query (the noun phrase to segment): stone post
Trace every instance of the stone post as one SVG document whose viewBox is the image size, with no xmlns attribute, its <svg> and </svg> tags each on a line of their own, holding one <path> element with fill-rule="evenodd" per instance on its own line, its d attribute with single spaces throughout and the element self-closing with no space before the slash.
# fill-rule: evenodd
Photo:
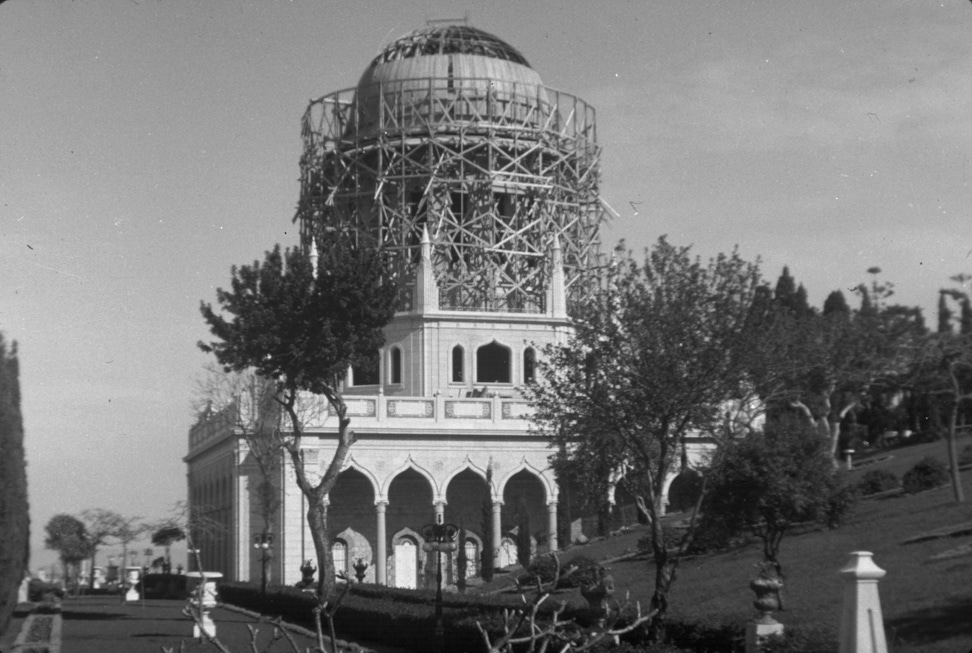
<svg viewBox="0 0 972 653">
<path fill-rule="evenodd" d="M 376 568 L 376 583 L 379 585 L 387 585 L 387 546 L 386 523 L 386 511 L 388 503 L 380 500 L 376 502 L 377 527 Z"/>
<path fill-rule="evenodd" d="M 878 587 L 878 581 L 887 573 L 873 562 L 871 552 L 857 551 L 850 554 L 851 558 L 847 565 L 838 572 L 844 577 L 845 586 L 839 633 L 839 653 L 888 653 Z"/>
</svg>

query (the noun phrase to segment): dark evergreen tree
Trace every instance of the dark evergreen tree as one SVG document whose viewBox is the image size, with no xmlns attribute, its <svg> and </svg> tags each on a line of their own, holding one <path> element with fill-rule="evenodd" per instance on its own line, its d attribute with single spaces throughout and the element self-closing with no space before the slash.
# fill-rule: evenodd
<svg viewBox="0 0 972 653">
<path fill-rule="evenodd" d="M 784 266 L 782 272 L 777 281 L 774 293 L 774 300 L 778 305 L 788 307 L 792 306 L 792 299 L 796 292 L 796 284 L 794 279 L 791 275 L 788 266 Z"/>
<path fill-rule="evenodd" d="M 965 296 L 962 300 L 960 306 L 960 333 L 964 335 L 972 334 L 972 304 L 969 297 Z"/>
<path fill-rule="evenodd" d="M 939 295 L 938 310 L 938 320 L 937 333 L 950 333 L 952 329 L 951 322 L 953 314 L 948 305 L 946 291 L 940 291 Z"/>
<path fill-rule="evenodd" d="M 849 318 L 851 314 L 851 310 L 846 301 L 844 294 L 840 290 L 835 290 L 830 293 L 825 300 L 823 307 L 823 316 L 830 316 L 839 315 Z"/>
<path fill-rule="evenodd" d="M 801 282 L 798 287 L 792 298 L 791 310 L 793 311 L 795 315 L 802 317 L 810 314 L 812 310 L 809 305 L 807 291 Z"/>
<path fill-rule="evenodd" d="M 492 496 L 493 487 L 492 478 L 492 464 L 487 467 L 486 476 L 487 494 L 483 501 L 481 509 L 481 523 L 482 545 L 480 567 L 480 575 L 484 582 L 490 582 L 493 578 L 495 553 L 498 543 L 494 542 L 493 531 L 493 519 Z"/>
<path fill-rule="evenodd" d="M 525 569 L 529 566 L 532 555 L 531 528 L 529 512 L 525 499 L 521 497 L 517 503 L 516 520 L 517 527 L 516 542 L 518 563 Z"/>
<path fill-rule="evenodd" d="M 84 523 L 72 515 L 64 514 L 59 514 L 52 517 L 45 527 L 47 534 L 44 546 L 57 552 L 62 563 L 65 581 L 72 585 L 77 586 L 77 577 L 81 562 L 90 556 L 92 549 Z"/>
<path fill-rule="evenodd" d="M 23 426 L 20 408 L 19 367 L 16 343 L 8 347 L 0 333 L 0 633 L 4 632 L 16 605 L 18 587 L 24 576 L 29 560 L 29 519 L 25 455 L 23 443 Z"/>
<path fill-rule="evenodd" d="M 457 537 L 457 541 L 458 546 L 456 558 L 456 582 L 457 588 L 460 593 L 465 592 L 467 584 L 467 574 L 469 562 L 466 551 L 465 545 L 467 537 L 463 519 L 460 519 L 459 529 Z"/>
</svg>

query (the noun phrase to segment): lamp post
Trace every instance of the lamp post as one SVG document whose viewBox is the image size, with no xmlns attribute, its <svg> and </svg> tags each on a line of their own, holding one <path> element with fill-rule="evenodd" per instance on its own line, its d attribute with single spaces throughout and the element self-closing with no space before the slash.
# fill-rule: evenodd
<svg viewBox="0 0 972 653">
<path fill-rule="evenodd" d="M 262 601 L 265 602 L 266 589 L 267 585 L 267 562 L 268 550 L 272 547 L 273 534 L 268 532 L 264 532 L 254 535 L 254 548 L 261 551 L 261 569 L 262 573 L 261 586 L 261 593 Z"/>
<path fill-rule="evenodd" d="M 453 541 L 459 529 L 453 524 L 445 523 L 429 524 L 422 527 L 422 534 L 426 541 L 423 545 L 423 551 L 436 553 L 436 581 L 437 589 L 435 603 L 435 620 L 434 643 L 436 652 L 444 652 L 444 632 L 442 608 L 442 580 L 441 557 L 443 552 L 451 553 L 457 549 L 457 544 Z"/>
</svg>

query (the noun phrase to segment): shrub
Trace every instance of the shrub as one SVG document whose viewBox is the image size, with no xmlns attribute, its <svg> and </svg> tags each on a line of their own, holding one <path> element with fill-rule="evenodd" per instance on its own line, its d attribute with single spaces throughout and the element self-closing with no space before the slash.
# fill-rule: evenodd
<svg viewBox="0 0 972 653">
<path fill-rule="evenodd" d="M 820 626 L 787 626 L 782 635 L 773 635 L 765 639 L 760 649 L 762 653 L 831 653 L 838 649 L 838 643 L 833 630 Z"/>
<path fill-rule="evenodd" d="M 34 578 L 30 580 L 28 588 L 28 600 L 35 603 L 39 603 L 49 601 L 55 598 L 64 598 L 64 591 L 59 585 L 52 583 L 48 583 Z"/>
<path fill-rule="evenodd" d="M 942 462 L 935 458 L 927 456 L 914 465 L 903 477 L 902 484 L 905 491 L 909 494 L 941 486 L 948 482 L 949 476 L 946 466 Z"/>
<path fill-rule="evenodd" d="M 434 591 L 418 591 L 367 585 L 354 585 L 335 615 L 335 627 L 342 637 L 370 639 L 414 651 L 428 651 L 428 638 L 434 627 Z M 504 609 L 523 609 L 524 605 L 519 596 L 485 596 L 450 594 L 443 597 L 443 610 L 446 650 L 478 652 L 484 649 L 482 637 L 476 624 L 480 622 L 492 637 L 502 633 Z M 315 595 L 290 587 L 269 587 L 264 602 L 257 584 L 229 582 L 221 585 L 219 590 L 221 601 L 256 610 L 268 615 L 278 615 L 288 621 L 313 628 L 312 610 L 316 604 Z M 541 615 L 549 614 L 556 606 L 548 600 L 541 608 Z"/>
<path fill-rule="evenodd" d="M 897 476 L 893 472 L 883 469 L 873 469 L 866 472 L 862 477 L 857 486 L 861 494 L 865 496 L 894 489 L 900 486 L 900 482 Z"/>
<path fill-rule="evenodd" d="M 959 459 L 959 464 L 962 466 L 968 465 L 972 465 L 972 445 L 968 445 L 960 452 Z"/>
<path fill-rule="evenodd" d="M 188 598 L 189 594 L 187 587 L 187 576 L 178 574 L 162 574 L 155 573 L 151 574 L 147 574 L 142 581 L 142 586 L 144 589 L 145 598 L 158 599 L 183 599 Z"/>
<path fill-rule="evenodd" d="M 558 584 L 558 589 L 576 588 L 589 586 L 599 581 L 602 565 L 588 556 L 578 555 L 562 563 L 564 569 L 575 568 L 571 573 L 561 578 L 561 580 Z"/>
</svg>

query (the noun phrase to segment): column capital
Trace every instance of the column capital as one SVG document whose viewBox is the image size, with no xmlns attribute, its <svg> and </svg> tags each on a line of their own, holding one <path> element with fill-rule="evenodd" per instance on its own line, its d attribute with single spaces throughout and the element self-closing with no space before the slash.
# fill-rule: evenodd
<svg viewBox="0 0 972 653">
<path fill-rule="evenodd" d="M 389 504 L 388 500 L 384 499 L 379 499 L 374 502 L 375 507 L 379 511 L 385 511 Z"/>
</svg>

